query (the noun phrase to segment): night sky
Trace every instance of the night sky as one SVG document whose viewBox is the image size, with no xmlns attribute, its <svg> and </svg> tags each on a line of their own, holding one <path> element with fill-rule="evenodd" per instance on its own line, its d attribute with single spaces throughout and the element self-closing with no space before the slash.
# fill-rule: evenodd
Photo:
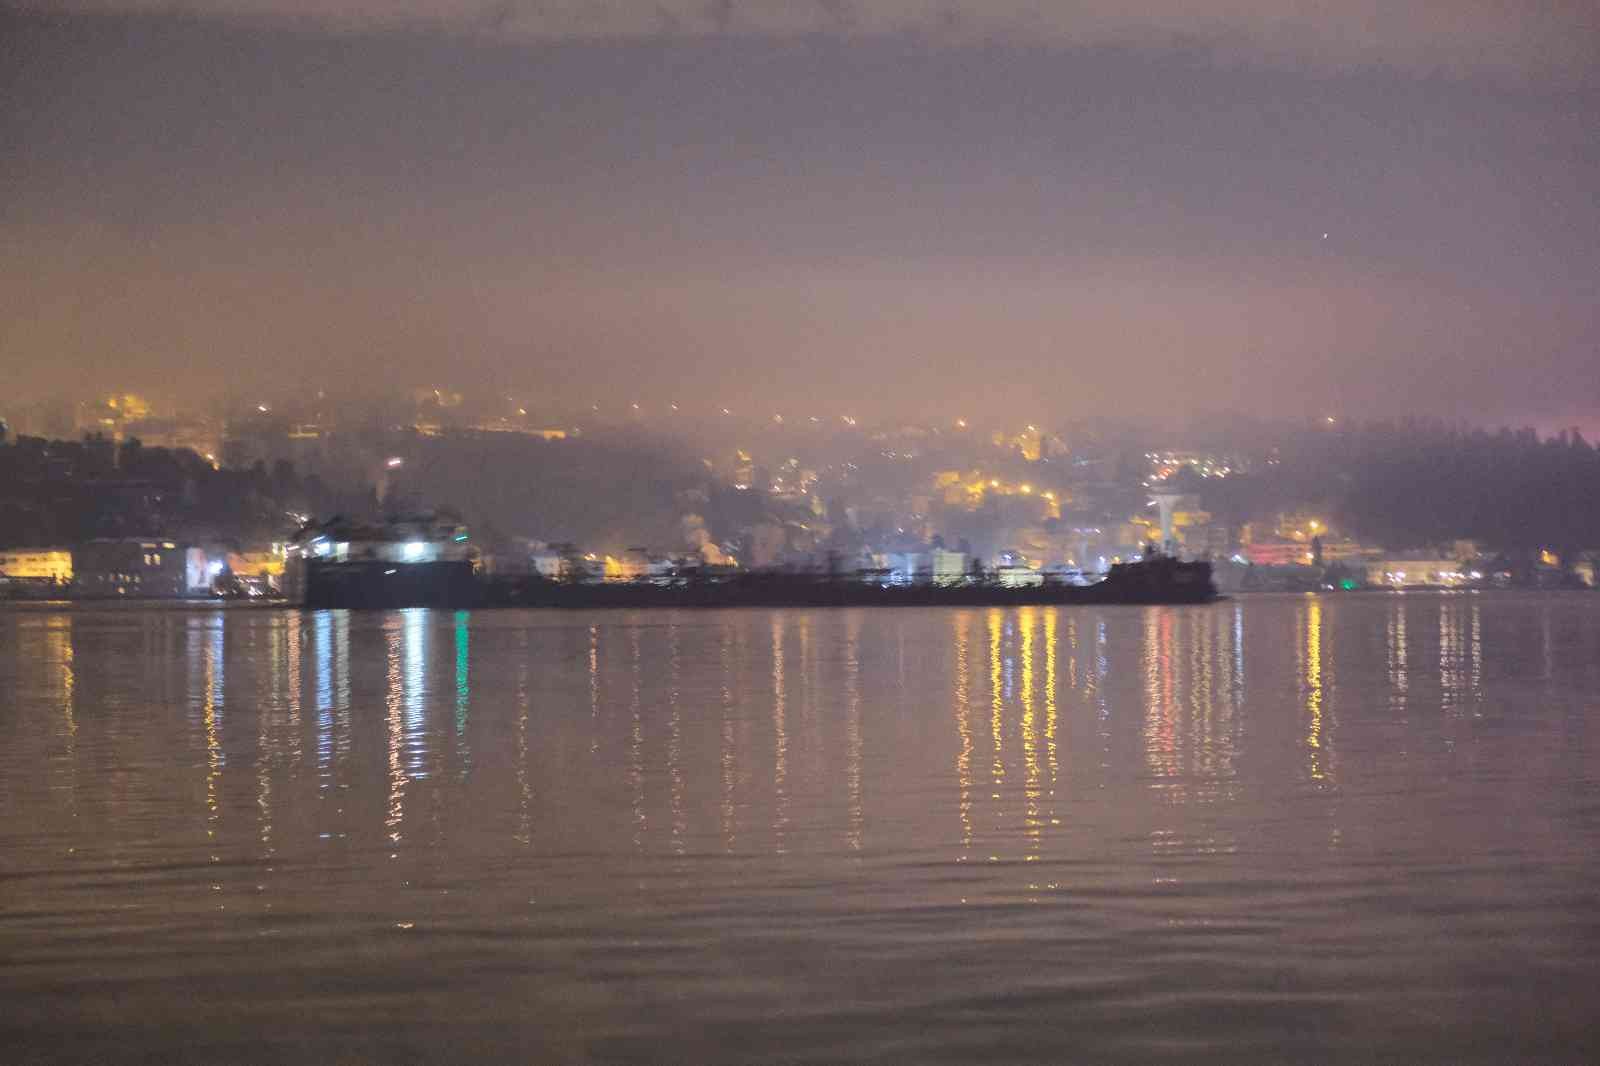
<svg viewBox="0 0 1600 1066">
<path fill-rule="evenodd" d="M 1145 4 L 890 0 L 542 3 L 234 0 L 218 3 L 46 3 L 0 11 L 0 360 L 8 388 L 27 393 L 174 389 L 187 399 L 319 383 L 341 390 L 426 384 L 521 391 L 553 404 L 685 400 L 749 410 L 907 415 L 1256 413 L 1431 414 L 1480 420 L 1600 424 L 1600 9 L 1589 3 L 1318 3 L 1278 0 Z"/>
</svg>

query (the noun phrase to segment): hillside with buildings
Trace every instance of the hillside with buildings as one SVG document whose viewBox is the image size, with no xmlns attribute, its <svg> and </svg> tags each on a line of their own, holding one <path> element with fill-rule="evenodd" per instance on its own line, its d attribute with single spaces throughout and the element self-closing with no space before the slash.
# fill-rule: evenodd
<svg viewBox="0 0 1600 1066">
<path fill-rule="evenodd" d="M 513 398 L 476 406 L 457 392 L 429 388 L 387 401 L 348 406 L 329 400 L 260 402 L 213 414 L 166 410 L 128 393 L 76 405 L 75 438 L 6 434 L 0 453 L 0 565 L 5 576 L 91 588 L 80 572 L 153 575 L 135 582 L 95 578 L 104 587 L 169 588 L 157 571 L 192 549 L 205 557 L 184 590 L 205 593 L 241 576 L 271 591 L 272 557 L 305 526 L 334 519 L 362 522 L 447 508 L 470 530 L 474 563 L 487 571 L 633 580 L 687 565 L 806 571 L 864 570 L 902 582 L 980 571 L 1090 576 L 1152 550 L 1215 562 L 1224 587 L 1246 589 L 1435 585 L 1592 585 L 1594 550 L 1600 539 L 1600 454 L 1575 431 L 1542 438 L 1532 431 L 1466 429 L 1430 421 L 1200 424 L 1177 432 L 1102 419 L 1016 425 L 870 423 L 856 415 L 736 415 L 630 403 L 612 411 L 532 412 Z M 185 445 L 149 429 L 161 426 L 209 427 L 216 436 Z M 97 562 L 88 543 L 134 545 Z"/>
</svg>

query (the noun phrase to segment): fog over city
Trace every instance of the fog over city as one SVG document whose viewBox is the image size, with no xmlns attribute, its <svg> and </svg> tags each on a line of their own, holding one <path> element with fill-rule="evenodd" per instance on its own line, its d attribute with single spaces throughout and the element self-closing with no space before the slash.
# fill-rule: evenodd
<svg viewBox="0 0 1600 1066">
<path fill-rule="evenodd" d="M 1406 6 L 1230 3 L 1198 16 L 1187 5 L 848 3 L 304 4 L 281 0 L 214 3 L 24 3 L 0 13 L 0 130 L 5 142 L 0 337 L 9 407 L 130 392 L 162 397 L 168 409 L 209 410 L 318 391 L 353 397 L 436 387 L 567 411 L 678 404 L 755 419 L 820 416 L 941 424 L 962 416 L 1016 426 L 1114 414 L 1176 426 L 1241 412 L 1264 418 L 1431 416 L 1492 426 L 1595 427 L 1600 156 L 1591 127 L 1600 105 L 1596 16 L 1590 4 Z"/>
</svg>

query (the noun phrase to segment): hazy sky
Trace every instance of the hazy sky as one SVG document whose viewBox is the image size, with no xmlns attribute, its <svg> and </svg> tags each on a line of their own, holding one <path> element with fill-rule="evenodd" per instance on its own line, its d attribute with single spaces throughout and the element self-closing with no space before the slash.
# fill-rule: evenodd
<svg viewBox="0 0 1600 1066">
<path fill-rule="evenodd" d="M 1593 3 L 1228 1 L 1219 4 L 898 0 L 546 0 L 237 0 L 26 4 L 0 13 L 0 356 L 8 390 L 181 387 L 193 395 L 301 382 L 515 388 L 568 403 L 701 397 L 732 406 L 794 412 L 1147 414 L 1221 408 L 1594 420 L 1600 412 L 1600 15 Z"/>
</svg>

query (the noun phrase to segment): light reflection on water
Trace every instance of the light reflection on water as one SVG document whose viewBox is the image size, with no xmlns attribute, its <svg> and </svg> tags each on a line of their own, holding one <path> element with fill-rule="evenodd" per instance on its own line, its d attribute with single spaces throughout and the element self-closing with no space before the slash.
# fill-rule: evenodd
<svg viewBox="0 0 1600 1066">
<path fill-rule="evenodd" d="M 1413 595 L 1245 598 L 1204 608 L 518 613 L 17 608 L 0 614 L 0 951 L 1 1039 L 41 1062 L 148 1053 L 164 1060 L 507 1057 L 583 1061 L 1280 1059 L 1583 1060 L 1594 1047 L 1586 991 L 1598 975 L 1594 907 L 1600 606 L 1593 597 Z"/>
</svg>

